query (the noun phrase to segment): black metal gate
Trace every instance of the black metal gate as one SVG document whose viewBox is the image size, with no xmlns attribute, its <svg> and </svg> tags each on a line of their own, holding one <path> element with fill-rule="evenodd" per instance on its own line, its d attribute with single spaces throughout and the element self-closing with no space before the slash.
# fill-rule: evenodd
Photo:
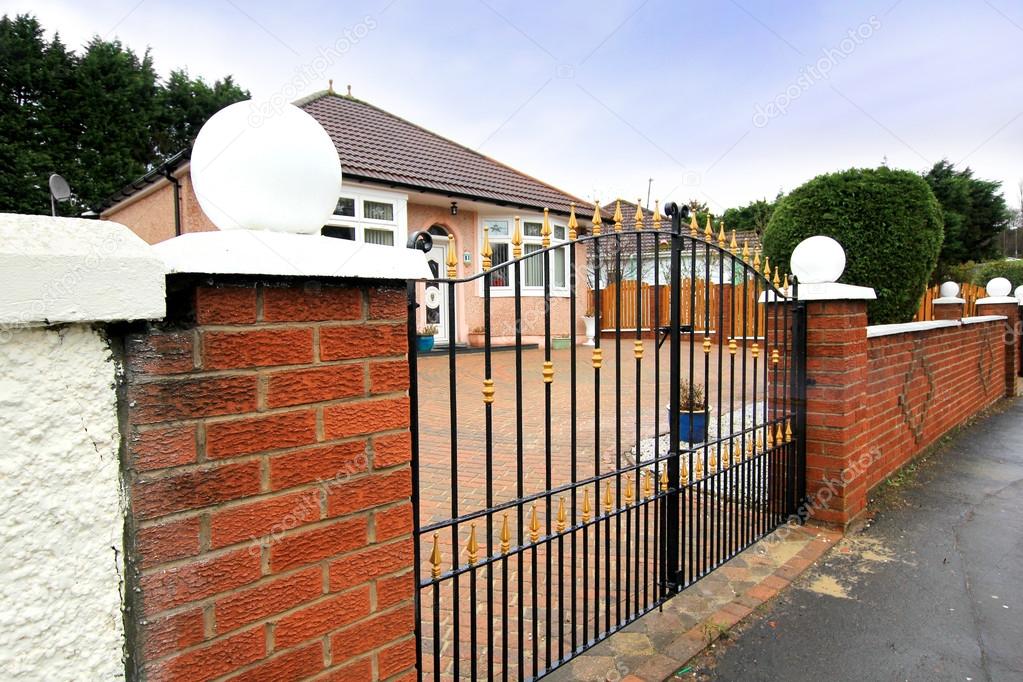
<svg viewBox="0 0 1023 682">
<path fill-rule="evenodd" d="M 419 668 L 423 679 L 524 679 L 541 677 L 681 591 L 786 521 L 798 510 L 805 488 L 804 397 L 805 375 L 805 318 L 795 282 L 719 229 L 684 226 L 684 211 L 672 204 L 665 210 L 671 225 L 663 225 L 657 212 L 645 225 L 642 210 L 626 222 L 617 209 L 612 230 L 603 231 L 598 207 L 591 235 L 577 236 L 574 211 L 557 242 L 545 211 L 539 244 L 523 253 L 523 234 L 518 219 L 500 263 L 485 231 L 480 274 L 457 279 L 454 258 L 448 261 L 448 278 L 408 285 Z M 447 347 L 429 354 L 416 350 L 418 324 L 427 309 L 446 304 Z M 474 354 L 457 347 L 460 316 L 477 324 L 469 331 L 480 341 Z M 581 344 L 577 321 L 584 305 L 594 316 L 593 348 Z M 430 236 L 417 232 L 408 245 L 429 251 Z M 558 348 L 558 325 L 567 320 L 566 348 Z M 583 300 L 583 273 L 593 291 Z M 631 273 L 635 292 L 621 284 Z M 634 326 L 623 328 L 624 307 Z"/>
</svg>

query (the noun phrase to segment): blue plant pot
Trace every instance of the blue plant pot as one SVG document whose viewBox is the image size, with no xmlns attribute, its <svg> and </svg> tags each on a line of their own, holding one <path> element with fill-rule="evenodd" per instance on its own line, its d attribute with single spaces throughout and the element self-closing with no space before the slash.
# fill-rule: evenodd
<svg viewBox="0 0 1023 682">
<path fill-rule="evenodd" d="M 684 411 L 677 414 L 679 436 L 679 440 L 683 442 L 694 443 L 705 442 L 707 433 L 708 411 L 688 413 Z M 672 418 L 669 411 L 669 419 Z"/>
<path fill-rule="evenodd" d="M 427 352 L 432 350 L 434 346 L 434 335 L 426 336 L 418 335 L 416 347 L 418 352 Z"/>
</svg>

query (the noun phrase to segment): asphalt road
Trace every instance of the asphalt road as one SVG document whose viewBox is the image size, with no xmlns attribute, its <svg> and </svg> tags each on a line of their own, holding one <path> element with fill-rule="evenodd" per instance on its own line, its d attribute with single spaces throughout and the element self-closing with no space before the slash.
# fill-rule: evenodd
<svg viewBox="0 0 1023 682">
<path fill-rule="evenodd" d="M 830 680 L 943 680 L 982 681 L 1023 680 L 1023 398 L 957 434 L 949 443 L 918 462 L 878 494 L 871 508 L 872 520 L 861 530 L 847 537 L 769 606 L 767 610 L 713 649 L 715 653 L 692 662 L 697 679 L 813 681 Z"/>
</svg>

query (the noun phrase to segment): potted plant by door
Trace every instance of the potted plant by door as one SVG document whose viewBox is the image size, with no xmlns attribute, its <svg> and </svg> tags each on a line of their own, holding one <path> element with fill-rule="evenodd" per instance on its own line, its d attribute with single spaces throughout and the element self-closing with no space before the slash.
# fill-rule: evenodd
<svg viewBox="0 0 1023 682">
<path fill-rule="evenodd" d="M 434 345 L 434 337 L 438 330 L 437 325 L 426 325 L 420 329 L 417 335 L 417 352 L 427 352 L 433 349 Z"/>
<path fill-rule="evenodd" d="M 593 308 L 588 308 L 583 317 L 587 339 L 584 344 L 587 346 L 593 346 L 596 333 L 595 320 L 595 312 Z"/>
<path fill-rule="evenodd" d="M 469 330 L 468 335 L 468 342 L 470 347 L 475 348 L 481 348 L 485 346 L 485 328 L 482 326 L 476 326 Z"/>
<path fill-rule="evenodd" d="M 679 390 L 679 413 L 673 417 L 678 420 L 679 441 L 693 443 L 706 441 L 709 409 L 703 384 L 681 380 Z M 668 418 L 672 418 L 669 405 L 668 409 L 669 413 Z"/>
</svg>

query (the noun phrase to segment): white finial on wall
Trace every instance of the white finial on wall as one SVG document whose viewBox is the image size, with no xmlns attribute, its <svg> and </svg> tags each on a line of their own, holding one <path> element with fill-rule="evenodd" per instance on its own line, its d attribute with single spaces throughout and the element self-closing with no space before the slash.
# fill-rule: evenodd
<svg viewBox="0 0 1023 682">
<path fill-rule="evenodd" d="M 846 259 L 844 248 L 837 241 L 830 237 L 818 235 L 808 238 L 799 243 L 793 251 L 790 260 L 791 271 L 797 278 L 800 284 L 821 283 L 835 283 L 845 271 Z"/>
</svg>

